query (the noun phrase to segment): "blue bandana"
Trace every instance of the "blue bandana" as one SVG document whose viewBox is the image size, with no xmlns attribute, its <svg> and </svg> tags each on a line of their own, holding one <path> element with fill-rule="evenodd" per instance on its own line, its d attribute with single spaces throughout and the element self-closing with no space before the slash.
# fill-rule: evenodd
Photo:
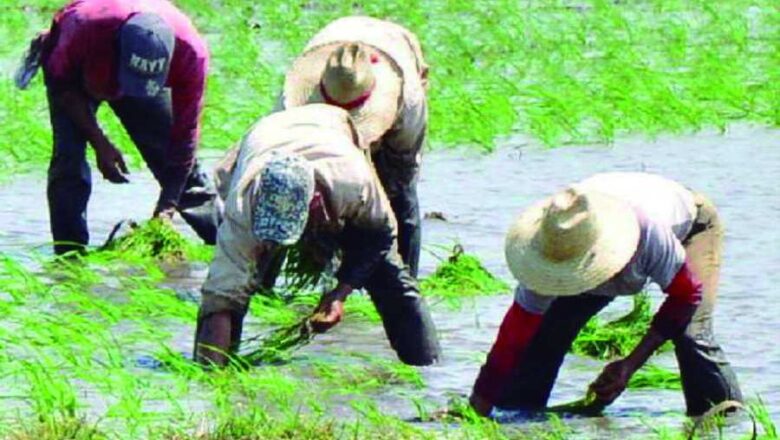
<svg viewBox="0 0 780 440">
<path fill-rule="evenodd" d="M 253 233 L 257 239 L 273 241 L 281 245 L 291 245 L 298 241 L 303 232 L 307 221 L 309 204 L 314 194 L 314 176 L 310 165 L 303 159 L 296 155 L 284 155 L 275 152 L 272 158 L 266 163 L 260 177 L 258 192 L 259 196 L 256 203 L 253 221 Z"/>
</svg>

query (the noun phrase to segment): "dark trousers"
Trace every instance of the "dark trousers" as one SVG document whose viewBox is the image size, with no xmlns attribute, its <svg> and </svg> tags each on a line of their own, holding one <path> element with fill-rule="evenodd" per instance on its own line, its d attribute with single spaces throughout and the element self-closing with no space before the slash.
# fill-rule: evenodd
<svg viewBox="0 0 780 440">
<path fill-rule="evenodd" d="M 426 302 L 419 292 L 416 281 L 409 273 L 396 251 L 392 249 L 378 264 L 364 287 L 368 292 L 382 320 L 385 331 L 391 346 L 396 352 L 400 360 L 406 364 L 422 366 L 432 364 L 440 358 L 441 351 L 435 326 Z M 204 296 L 201 306 L 198 322 L 211 314 L 228 309 L 233 315 L 233 342 L 237 350 L 243 319 L 248 310 L 248 305 L 242 305 L 219 298 Z M 282 269 L 287 253 L 282 249 L 268 261 L 258 262 L 256 267 L 262 267 L 262 273 L 255 274 L 255 284 L 266 289 L 273 287 Z"/>
<path fill-rule="evenodd" d="M 390 204 L 398 223 L 398 250 L 412 277 L 417 278 L 421 248 L 421 218 L 417 188 L 419 177 L 419 160 L 427 129 L 426 125 L 422 125 L 420 131 L 412 137 L 412 147 L 407 149 L 404 153 L 397 153 L 394 145 L 403 142 L 398 139 L 408 139 L 408 134 L 391 132 L 385 135 L 382 147 L 371 156 L 379 178 L 388 197 Z"/>
<path fill-rule="evenodd" d="M 92 187 L 90 167 L 86 159 L 87 138 L 65 112 L 57 107 L 49 96 L 50 117 L 53 131 L 53 150 L 48 173 L 47 194 L 55 254 L 60 254 L 73 250 L 83 250 L 89 241 L 87 221 L 87 205 Z M 173 116 L 171 108 L 170 94 L 166 91 L 157 97 L 148 99 L 124 98 L 108 103 L 125 128 L 158 182 L 164 169 L 165 151 L 169 143 Z M 216 229 L 211 212 L 215 193 L 207 177 L 196 162 L 191 171 L 179 203 L 179 209 L 182 216 L 207 243 L 215 243 Z M 95 102 L 92 107 L 94 113 L 98 110 L 99 103 Z"/>
<path fill-rule="evenodd" d="M 689 235 L 683 242 L 691 268 L 703 282 L 703 299 L 684 333 L 673 339 L 688 415 L 693 416 L 701 415 L 714 405 L 726 400 L 743 400 L 736 377 L 721 348 L 713 338 L 712 317 L 717 291 L 723 230 L 714 207 L 708 200 L 699 194 L 695 194 L 698 211 L 697 218 Z M 585 294 L 576 296 L 556 298 L 545 315 L 537 334 L 529 346 L 525 359 L 512 374 L 512 380 L 496 406 L 513 409 L 538 409 L 545 408 L 565 355 L 584 324 L 608 304 L 613 298 Z"/>
<path fill-rule="evenodd" d="M 416 282 L 407 269 L 396 252 L 389 252 L 385 259 L 378 264 L 365 286 L 381 318 L 391 346 L 396 352 L 401 361 L 410 365 L 430 365 L 439 358 L 441 351 L 435 327 L 426 302 L 419 292 Z"/>
</svg>

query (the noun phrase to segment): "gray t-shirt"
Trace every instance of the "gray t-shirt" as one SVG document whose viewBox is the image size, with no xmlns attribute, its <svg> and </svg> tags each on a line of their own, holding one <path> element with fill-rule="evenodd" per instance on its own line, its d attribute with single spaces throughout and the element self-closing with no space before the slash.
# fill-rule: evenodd
<svg viewBox="0 0 780 440">
<path fill-rule="evenodd" d="M 645 173 L 606 173 L 594 176 L 576 185 L 599 191 L 624 199 L 636 210 L 640 228 L 640 236 L 635 255 L 620 272 L 609 280 L 584 294 L 588 294 L 612 297 L 635 294 L 642 290 L 650 279 L 664 289 L 669 285 L 686 259 L 681 240 L 689 233 L 696 211 L 692 193 L 677 183 L 659 176 Z M 541 314 L 547 310 L 555 297 L 540 295 L 519 283 L 515 291 L 515 301 L 526 310 L 532 313 Z"/>
</svg>

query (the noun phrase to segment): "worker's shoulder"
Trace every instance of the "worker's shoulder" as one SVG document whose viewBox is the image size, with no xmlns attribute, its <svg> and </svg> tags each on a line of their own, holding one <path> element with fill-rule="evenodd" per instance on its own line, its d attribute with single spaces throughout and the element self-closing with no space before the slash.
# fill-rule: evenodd
<svg viewBox="0 0 780 440">
<path fill-rule="evenodd" d="M 345 142 L 353 148 L 359 148 L 361 143 L 353 122 L 348 112 L 341 108 L 325 104 L 308 104 L 306 105 L 287 108 L 270 114 L 260 120 L 252 130 L 267 135 L 269 134 L 300 142 L 310 142 L 314 144 L 331 143 L 335 142 L 340 146 Z"/>
<path fill-rule="evenodd" d="M 60 28 L 68 29 L 73 32 L 88 31 L 97 26 L 105 26 L 113 24 L 117 25 L 125 20 L 132 12 L 132 8 L 129 8 L 126 3 L 118 0 L 78 0 L 70 2 L 57 11 L 54 17 L 54 23 L 60 26 Z"/>
</svg>

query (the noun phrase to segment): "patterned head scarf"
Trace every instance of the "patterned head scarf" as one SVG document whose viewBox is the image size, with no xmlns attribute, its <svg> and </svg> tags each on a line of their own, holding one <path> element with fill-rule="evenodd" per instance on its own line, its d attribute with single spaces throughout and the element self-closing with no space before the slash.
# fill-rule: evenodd
<svg viewBox="0 0 780 440">
<path fill-rule="evenodd" d="M 307 221 L 309 204 L 314 194 L 314 174 L 312 168 L 304 159 L 295 154 L 285 155 L 274 153 L 272 157 L 265 165 L 260 177 L 257 200 L 253 220 L 253 233 L 257 239 L 273 241 L 281 245 L 291 245 L 298 241 L 303 232 Z"/>
</svg>

